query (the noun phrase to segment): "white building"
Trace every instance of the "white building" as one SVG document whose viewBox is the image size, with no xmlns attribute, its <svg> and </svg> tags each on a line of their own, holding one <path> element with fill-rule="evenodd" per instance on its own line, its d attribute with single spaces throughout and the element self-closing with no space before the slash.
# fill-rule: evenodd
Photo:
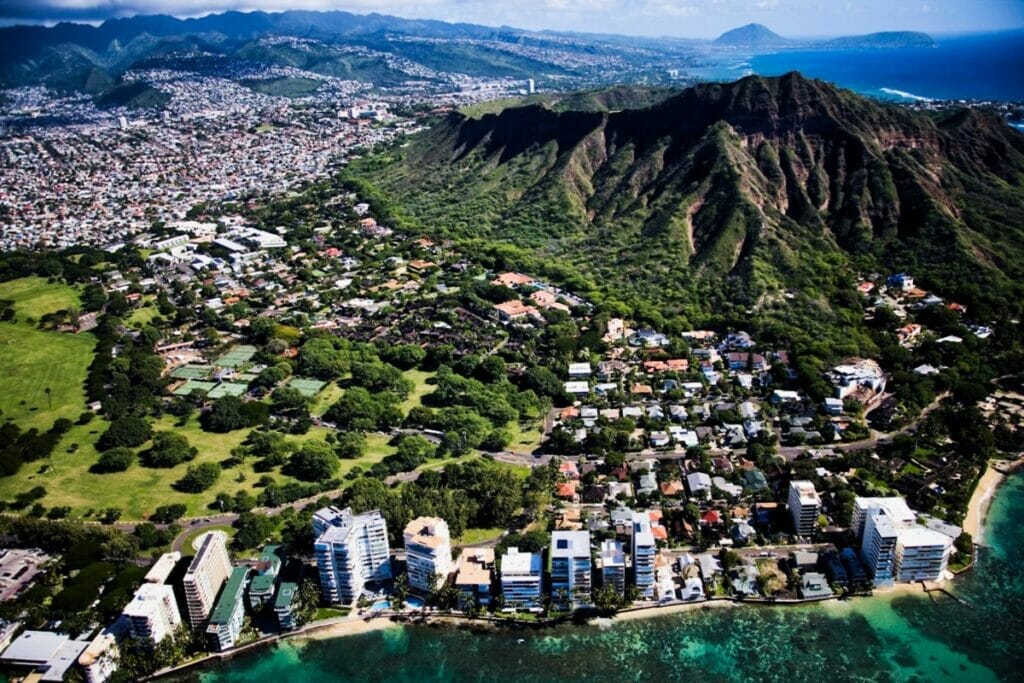
<svg viewBox="0 0 1024 683">
<path fill-rule="evenodd" d="M 575 362 L 568 365 L 568 375 L 570 379 L 589 378 L 592 371 L 591 366 L 589 362 Z"/>
<path fill-rule="evenodd" d="M 234 568 L 217 602 L 206 630 L 207 635 L 211 648 L 215 651 L 223 651 L 234 647 L 241 632 L 244 620 L 244 594 L 249 567 L 244 566 Z"/>
<path fill-rule="evenodd" d="M 901 529 L 898 540 L 896 561 L 897 571 L 896 580 L 900 582 L 933 581 L 940 579 L 946 570 L 952 546 L 952 539 L 936 531 L 916 525 L 908 529 Z"/>
<path fill-rule="evenodd" d="M 157 241 L 153 243 L 153 248 L 158 251 L 169 250 L 175 247 L 183 246 L 189 243 L 189 236 L 182 234 L 177 234 L 170 237 Z"/>
<path fill-rule="evenodd" d="M 806 480 L 790 481 L 788 503 L 793 522 L 795 533 L 800 536 L 810 536 L 817 527 L 821 504 L 821 500 L 812 483 Z"/>
<path fill-rule="evenodd" d="M 586 531 L 555 531 L 552 535 L 550 551 L 550 563 L 552 598 L 565 606 L 577 607 L 589 605 L 592 586 L 592 564 L 590 546 L 590 533 Z"/>
<path fill-rule="evenodd" d="M 332 506 L 318 511 L 313 516 L 313 530 L 317 539 L 314 548 L 324 598 L 331 603 L 351 604 L 364 592 L 367 583 L 391 579 L 389 548 L 386 524 L 380 512 L 375 510 L 353 516 L 349 508 L 342 510 Z"/>
<path fill-rule="evenodd" d="M 502 558 L 501 569 L 501 587 L 506 607 L 513 609 L 540 610 L 540 605 L 542 565 L 540 554 L 521 552 L 515 547 L 509 547 Z"/>
<path fill-rule="evenodd" d="M 877 362 L 872 359 L 866 359 L 852 358 L 831 369 L 826 376 L 836 389 L 836 398 L 843 399 L 852 394 L 859 391 L 867 392 L 873 395 L 879 395 L 885 391 L 886 383 L 886 375 Z"/>
<path fill-rule="evenodd" d="M 96 636 L 79 656 L 78 663 L 83 670 L 87 683 L 105 683 L 118 668 L 119 654 L 117 642 L 123 631 L 124 621 L 118 620 L 112 625 L 104 629 Z"/>
<path fill-rule="evenodd" d="M 601 563 L 602 585 L 612 587 L 619 595 L 624 595 L 626 580 L 626 569 L 625 558 L 622 544 L 615 540 L 608 539 L 603 541 L 601 547 Z"/>
<path fill-rule="evenodd" d="M 861 540 L 861 556 L 871 574 L 876 586 L 887 586 L 897 582 L 910 582 L 926 580 L 938 580 L 946 570 L 953 541 L 949 536 L 917 524 L 915 514 L 901 497 L 883 498 L 856 498 L 851 527 Z"/>
<path fill-rule="evenodd" d="M 132 637 L 147 643 L 152 647 L 157 645 L 165 638 L 172 635 L 180 626 L 182 622 L 172 587 L 166 584 L 144 583 L 135 593 L 131 601 L 127 604 L 122 613 L 128 625 L 128 632 Z"/>
<path fill-rule="evenodd" d="M 429 592 L 443 586 L 452 570 L 452 560 L 449 527 L 443 519 L 428 517 L 420 517 L 410 522 L 404 530 L 404 540 L 407 556 L 407 570 L 409 587 L 420 591 Z"/>
<path fill-rule="evenodd" d="M 181 552 L 172 552 L 163 554 L 149 570 L 143 579 L 148 583 L 166 583 L 171 574 L 181 559 Z"/>
<path fill-rule="evenodd" d="M 655 574 L 656 544 L 651 527 L 650 516 L 645 512 L 633 512 L 632 519 L 631 547 L 634 579 L 635 585 L 644 599 L 653 599 L 655 595 Z"/>
<path fill-rule="evenodd" d="M 197 553 L 190 564 L 183 581 L 189 622 L 192 628 L 198 628 L 204 624 L 213 608 L 219 592 L 231 571 L 231 564 L 225 542 L 226 537 L 223 533 L 211 532 L 206 535 Z"/>
</svg>

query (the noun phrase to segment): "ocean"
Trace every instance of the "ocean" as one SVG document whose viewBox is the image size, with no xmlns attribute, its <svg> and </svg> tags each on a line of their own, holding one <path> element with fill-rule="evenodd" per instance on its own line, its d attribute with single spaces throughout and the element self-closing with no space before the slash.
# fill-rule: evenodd
<svg viewBox="0 0 1024 683">
<path fill-rule="evenodd" d="M 967 682 L 1024 680 L 1024 539 L 1024 476 L 1016 475 L 999 490 L 990 509 L 986 534 L 990 547 L 981 550 L 978 567 L 953 583 L 953 591 L 971 606 L 941 596 L 936 602 L 922 595 L 893 595 L 797 607 L 754 607 L 693 611 L 678 615 L 616 624 L 610 627 L 565 627 L 539 632 L 474 632 L 437 627 L 400 627 L 339 639 L 288 643 L 250 654 L 188 678 L 206 683 L 230 683 L 246 681 L 508 681 L 663 681 L 667 680 L 734 681 L 834 681 Z"/>
<path fill-rule="evenodd" d="M 709 57 L 710 63 L 696 72 L 701 79 L 731 81 L 753 73 L 772 76 L 796 70 L 809 77 L 826 80 L 863 94 L 889 100 L 906 102 L 931 99 L 955 100 L 959 99 L 1024 101 L 1024 30 L 997 33 L 936 37 L 937 48 L 817 51 L 811 50 L 789 50 L 751 56 L 732 54 L 727 57 Z"/>
</svg>

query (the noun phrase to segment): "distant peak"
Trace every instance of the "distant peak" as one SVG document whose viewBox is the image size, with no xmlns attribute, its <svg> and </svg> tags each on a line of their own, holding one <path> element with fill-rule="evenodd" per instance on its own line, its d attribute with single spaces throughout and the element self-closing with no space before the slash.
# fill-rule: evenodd
<svg viewBox="0 0 1024 683">
<path fill-rule="evenodd" d="M 731 46 L 760 47 L 787 44 L 788 40 L 777 34 L 762 24 L 752 23 L 725 32 L 714 41 L 714 45 L 725 46 Z"/>
</svg>

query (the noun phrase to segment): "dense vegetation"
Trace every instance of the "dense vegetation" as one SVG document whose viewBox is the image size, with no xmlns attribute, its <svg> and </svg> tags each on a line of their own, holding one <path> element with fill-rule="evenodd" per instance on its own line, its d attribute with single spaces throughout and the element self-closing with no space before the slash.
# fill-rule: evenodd
<svg viewBox="0 0 1024 683">
<path fill-rule="evenodd" d="M 543 274 L 585 294 L 610 313 L 626 313 L 670 333 L 695 326 L 750 327 L 767 343 L 785 343 L 810 356 L 875 355 L 878 351 L 848 298 L 856 273 L 908 271 L 924 286 L 965 305 L 978 320 L 1007 322 L 1020 314 L 1024 277 L 1024 200 L 1024 137 L 998 120 L 977 112 L 951 112 L 933 118 L 871 101 L 795 74 L 777 78 L 751 77 L 733 84 L 700 85 L 648 108 L 605 114 L 586 110 L 556 112 L 534 104 L 472 119 L 455 113 L 426 134 L 352 165 L 346 178 L 389 224 L 459 241 L 490 266 Z"/>
</svg>

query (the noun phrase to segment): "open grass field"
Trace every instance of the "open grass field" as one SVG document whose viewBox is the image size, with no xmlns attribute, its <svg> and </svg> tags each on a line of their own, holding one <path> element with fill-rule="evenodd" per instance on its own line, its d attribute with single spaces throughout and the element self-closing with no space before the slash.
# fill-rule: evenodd
<svg viewBox="0 0 1024 683">
<path fill-rule="evenodd" d="M 131 314 L 126 321 L 126 326 L 134 328 L 140 328 L 151 323 L 156 318 L 160 315 L 153 297 L 149 297 L 141 306 L 133 310 Z"/>
<path fill-rule="evenodd" d="M 310 413 L 317 417 L 322 417 L 325 412 L 336 402 L 340 399 L 344 392 L 335 382 L 330 382 L 316 395 L 310 408 Z"/>
<path fill-rule="evenodd" d="M 11 419 L 25 430 L 33 427 L 43 430 L 48 429 L 57 418 L 63 417 L 75 420 L 85 409 L 84 383 L 96 339 L 89 333 L 76 335 L 38 329 L 34 323 L 43 315 L 79 305 L 76 290 L 65 285 L 48 284 L 44 279 L 32 277 L 0 283 L 0 299 L 13 300 L 16 313 L 16 322 L 0 323 L 0 380 L 4 389 L 0 392 L 0 408 L 3 419 Z"/>
<path fill-rule="evenodd" d="M 405 401 L 401 405 L 401 409 L 406 414 L 411 408 L 422 405 L 422 398 L 426 395 L 433 392 L 435 388 L 433 380 L 436 373 L 413 369 L 403 372 L 405 378 L 413 381 L 414 387 Z"/>
<path fill-rule="evenodd" d="M 75 288 L 68 285 L 48 282 L 44 278 L 32 276 L 0 283 L 0 299 L 13 300 L 18 322 L 34 323 L 45 314 L 80 306 L 80 299 Z"/>
<path fill-rule="evenodd" d="M 508 425 L 507 429 L 511 437 L 508 445 L 507 450 L 514 453 L 531 454 L 540 447 L 542 436 L 542 422 L 538 419 L 527 423 L 519 422 L 513 422 Z"/>
<path fill-rule="evenodd" d="M 181 427 L 171 415 L 153 421 L 153 431 L 173 431 L 186 437 L 199 452 L 194 461 L 165 469 L 146 468 L 135 462 L 126 472 L 103 474 L 89 472 L 99 457 L 95 444 L 109 424 L 98 416 L 86 425 L 74 425 L 48 459 L 26 464 L 15 477 L 0 478 L 0 500 L 8 500 L 38 485 L 48 492 L 41 502 L 45 507 L 71 506 L 73 518 L 95 519 L 107 507 L 121 508 L 123 521 L 144 519 L 159 506 L 180 502 L 187 507 L 186 517 L 199 517 L 213 512 L 207 507 L 219 491 L 231 494 L 244 490 L 257 494 L 256 483 L 265 473 L 256 473 L 252 461 L 224 470 L 216 484 L 205 493 L 189 494 L 176 491 L 172 485 L 183 477 L 189 464 L 215 462 L 223 465 L 233 449 L 245 441 L 250 429 L 221 434 L 203 432 L 195 416 Z M 42 315 L 78 305 L 78 296 L 74 288 L 35 278 L 25 278 L 0 284 L 0 299 L 13 300 L 17 320 L 0 324 L 0 378 L 4 382 L 0 397 L 1 419 L 10 419 L 23 428 L 49 429 L 55 419 L 65 417 L 74 421 L 86 410 L 83 384 L 96 342 L 89 333 L 76 335 L 38 329 L 34 324 Z M 368 468 L 395 451 L 384 434 L 368 434 L 365 455 L 355 460 L 342 460 L 337 477 L 342 478 L 356 468 Z M 421 404 L 422 397 L 433 390 L 432 373 L 413 370 L 404 374 L 416 384 L 403 407 L 404 411 Z M 515 426 L 512 450 L 532 450 L 540 432 Z M 333 382 L 317 395 L 314 414 L 320 414 L 344 392 Z M 290 441 L 323 440 L 330 430 L 316 426 L 306 435 L 287 436 Z M 449 458 L 433 458 L 418 469 L 438 469 L 454 461 Z M 291 479 L 275 470 L 266 474 L 281 484 Z M 459 460 L 479 457 L 477 452 Z"/>
<path fill-rule="evenodd" d="M 462 536 L 456 540 L 457 545 L 464 546 L 471 546 L 493 540 L 502 534 L 506 530 L 502 528 L 486 528 L 484 529 L 466 529 Z"/>
<path fill-rule="evenodd" d="M 154 431 L 173 431 L 186 437 L 199 452 L 194 461 L 171 468 L 147 468 L 137 463 L 121 473 L 98 474 L 88 471 L 99 457 L 94 443 L 106 428 L 106 423 L 98 419 L 85 426 L 75 425 L 49 460 L 26 465 L 16 477 L 0 479 L 0 499 L 9 500 L 19 493 L 38 485 L 45 486 L 48 495 L 41 501 L 46 507 L 71 506 L 75 517 L 85 517 L 90 510 L 97 512 L 108 507 L 122 508 L 124 521 L 143 519 L 161 505 L 181 503 L 187 506 L 187 518 L 213 513 L 208 507 L 218 492 L 235 493 L 244 489 L 255 495 L 260 491 L 254 484 L 265 474 L 282 483 L 295 480 L 276 471 L 256 473 L 250 460 L 237 467 L 224 469 L 217 483 L 206 492 L 195 494 L 179 492 L 173 488 L 174 483 L 183 477 L 189 465 L 210 462 L 222 463 L 229 458 L 231 450 L 243 442 L 251 430 L 243 430 L 222 434 L 203 432 L 195 417 L 183 427 L 176 426 L 176 418 L 165 417 L 153 422 Z M 354 468 L 370 466 L 394 451 L 385 435 L 372 434 L 367 436 L 367 453 L 357 460 L 342 460 L 337 476 L 342 477 Z M 289 435 L 288 440 L 298 444 L 306 440 L 322 440 L 329 430 L 314 427 L 307 435 Z M 80 444 L 75 452 L 68 452 L 72 443 Z"/>
</svg>

